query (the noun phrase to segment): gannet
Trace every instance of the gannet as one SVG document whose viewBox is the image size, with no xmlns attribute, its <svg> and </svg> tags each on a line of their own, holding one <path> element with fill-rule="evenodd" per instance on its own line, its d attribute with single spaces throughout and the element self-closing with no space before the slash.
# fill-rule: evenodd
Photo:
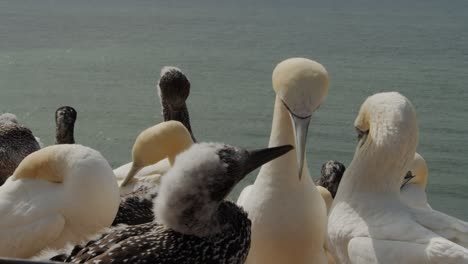
<svg viewBox="0 0 468 264">
<path fill-rule="evenodd" d="M 110 166 L 100 153 L 90 148 L 79 145 L 53 145 L 32 153 L 23 160 L 13 174 L 0 189 L 0 252 L 0 256 L 26 258 L 33 256 L 46 247 L 51 248 L 61 248 L 67 243 L 78 243 L 89 236 L 110 225 L 117 212 L 119 201 L 119 193 L 118 186 Z"/>
<path fill-rule="evenodd" d="M 193 144 L 193 142 L 187 129 L 178 121 L 167 121 L 153 126 L 142 131 L 135 140 L 132 151 L 132 165 L 128 173 L 119 185 L 123 188 L 132 182 L 137 173 L 142 169 L 152 164 L 154 164 L 166 158 L 170 166 L 174 163 L 175 157 L 176 155 L 185 150 Z M 131 188 L 132 192 L 135 189 Z M 144 178 L 143 176 L 138 179 Z"/>
<path fill-rule="evenodd" d="M 40 149 L 40 145 L 29 129 L 19 124 L 15 115 L 7 113 L 7 114 L 0 115 L 0 186 L 4 183 L 8 177 L 12 175 L 14 171 L 23 159 L 31 153 Z"/>
<path fill-rule="evenodd" d="M 346 168 L 343 164 L 337 161 L 333 160 L 329 160 L 322 165 L 321 170 L 321 177 L 317 180 L 316 184 L 325 188 L 329 191 L 333 199 L 335 196 L 340 182 L 343 174 Z"/>
<path fill-rule="evenodd" d="M 190 82 L 184 73 L 178 68 L 171 66 L 166 66 L 162 68 L 157 87 L 159 97 L 162 108 L 163 121 L 168 121 L 173 120 L 181 122 L 188 130 L 193 141 L 195 142 L 191 127 L 188 109 L 186 103 L 190 90 Z M 158 174 L 164 174 L 171 167 L 167 160 L 163 160 L 155 164 L 151 164 L 146 167 L 141 169 L 135 176 L 142 176 Z M 114 172 L 118 179 L 123 179 L 128 174 L 133 164 L 130 162 L 115 169 Z"/>
<path fill-rule="evenodd" d="M 272 78 L 274 89 L 277 95 L 274 110 L 272 127 L 269 146 L 288 144 L 295 146 L 296 150 L 261 167 L 260 171 L 253 185 L 247 186 L 239 196 L 237 203 L 245 209 L 252 221 L 252 244 L 246 264 L 267 263 L 271 264 L 280 263 L 326 263 L 327 259 L 324 249 L 327 221 L 325 204 L 309 174 L 306 164 L 305 152 L 306 140 L 309 122 L 314 111 L 320 106 L 328 91 L 328 74 L 322 65 L 314 61 L 303 58 L 292 58 L 279 63 L 274 70 Z"/>
<path fill-rule="evenodd" d="M 199 143 L 177 156 L 175 164 L 162 179 L 159 193 L 155 201 L 154 209 L 156 217 L 156 222 L 132 226 L 121 225 L 106 232 L 97 239 L 93 240 L 62 255 L 57 256 L 51 259 L 69 262 L 108 263 L 126 263 L 203 264 L 209 263 L 236 264 L 244 263 L 250 244 L 250 229 L 251 223 L 244 211 L 233 203 L 224 200 L 234 186 L 250 172 L 265 163 L 284 154 L 293 148 L 289 145 L 251 151 L 224 144 L 214 143 Z"/>
<path fill-rule="evenodd" d="M 328 236 L 330 248 L 338 263 L 459 263 L 468 263 L 468 250 L 452 241 L 460 241 L 466 238 L 467 231 L 466 227 L 433 211 L 409 207 L 401 201 L 400 194 L 401 183 L 413 160 L 418 140 L 418 129 L 415 110 L 407 98 L 396 92 L 376 94 L 368 98 L 362 105 L 354 124 L 358 134 L 358 142 L 354 157 L 343 176 L 328 219 Z"/>
<path fill-rule="evenodd" d="M 56 130 L 56 139 L 55 144 L 75 144 L 74 133 L 74 127 L 77 116 L 77 112 L 73 107 L 69 106 L 62 106 L 57 109 L 55 114 Z"/>
<path fill-rule="evenodd" d="M 138 168 L 147 168 L 145 164 L 153 164 L 163 159 L 167 159 L 171 167 L 177 154 L 189 148 L 193 142 L 187 129 L 179 121 L 167 121 L 154 126 L 144 131 L 138 136 L 133 149 L 133 155 L 134 162 L 131 164 L 140 165 L 131 171 L 134 175 L 138 172 Z M 113 225 L 124 224 L 133 225 L 151 222 L 154 218 L 153 209 L 153 200 L 157 194 L 162 173 L 154 173 L 156 174 L 136 177 L 129 173 L 129 184 L 121 188 L 121 201 L 118 212 L 112 224 Z"/>
<path fill-rule="evenodd" d="M 427 166 L 426 162 L 423 157 L 419 154 L 415 152 L 415 155 L 409 171 L 410 171 L 411 179 L 401 187 L 401 198 L 408 206 L 423 208 L 432 209 L 427 202 L 426 191 L 425 193 L 427 182 Z"/>
</svg>

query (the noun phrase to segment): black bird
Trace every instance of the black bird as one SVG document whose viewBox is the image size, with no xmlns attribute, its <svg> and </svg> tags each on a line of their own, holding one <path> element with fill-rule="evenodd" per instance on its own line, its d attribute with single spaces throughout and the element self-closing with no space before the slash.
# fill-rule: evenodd
<svg viewBox="0 0 468 264">
<path fill-rule="evenodd" d="M 315 184 L 325 188 L 329 191 L 333 198 L 335 197 L 337 191 L 342 177 L 346 169 L 344 165 L 337 161 L 333 160 L 329 160 L 322 165 L 321 170 L 321 176 Z"/>
<path fill-rule="evenodd" d="M 176 264 L 201 263 L 239 264 L 244 263 L 250 247 L 251 223 L 244 211 L 233 203 L 224 200 L 234 186 L 250 172 L 267 162 L 286 153 L 292 149 L 290 145 L 251 151 L 228 145 L 215 143 L 201 143 L 195 145 L 177 157 L 174 165 L 162 179 L 158 195 L 154 201 L 154 213 L 156 220 L 152 222 L 135 226 L 121 225 L 113 228 L 101 235 L 98 239 L 90 241 L 83 246 L 76 246 L 69 255 L 60 255 L 51 259 L 75 263 L 155 263 Z"/>
<path fill-rule="evenodd" d="M 56 128 L 56 144 L 75 144 L 74 133 L 74 126 L 77 116 L 77 112 L 73 107 L 69 106 L 62 106 L 57 109 L 55 114 Z"/>
<path fill-rule="evenodd" d="M 192 132 L 189 114 L 186 102 L 190 92 L 191 85 L 185 74 L 178 68 L 171 66 L 166 66 L 162 68 L 157 87 L 163 111 L 163 117 L 164 121 L 175 120 L 180 122 L 187 128 L 191 135 L 194 142 L 196 142 Z"/>
<path fill-rule="evenodd" d="M 21 161 L 27 156 L 33 152 L 40 149 L 40 146 L 30 129 L 19 124 L 14 114 L 7 113 L 0 115 L 0 185 L 3 185 L 9 176 L 11 176 Z"/>
</svg>

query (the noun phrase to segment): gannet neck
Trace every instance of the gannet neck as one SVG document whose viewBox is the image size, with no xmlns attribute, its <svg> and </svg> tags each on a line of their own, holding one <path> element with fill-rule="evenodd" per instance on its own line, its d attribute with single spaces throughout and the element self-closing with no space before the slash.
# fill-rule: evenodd
<svg viewBox="0 0 468 264">
<path fill-rule="evenodd" d="M 183 105 L 177 108 L 170 107 L 168 111 L 169 113 L 164 114 L 165 121 L 173 120 L 181 122 L 182 124 L 186 127 L 190 134 L 193 142 L 197 142 L 196 141 L 193 134 L 190 122 L 190 118 L 188 109 L 185 103 Z M 170 115 L 168 119 L 166 119 L 166 115 Z M 163 113 L 165 112 L 167 111 L 163 111 Z"/>
<path fill-rule="evenodd" d="M 58 144 L 75 144 L 74 133 L 74 125 L 72 124 L 67 124 L 61 123 L 63 124 L 57 124 L 56 129 L 56 139 L 55 143 Z"/>
<path fill-rule="evenodd" d="M 280 187 L 285 184 L 298 187 L 303 185 L 304 183 L 313 184 L 307 167 L 306 155 L 304 158 L 304 167 L 302 173 L 301 180 L 298 179 L 297 155 L 295 151 L 292 151 L 262 166 L 258 175 L 256 181 L 265 182 L 270 185 L 274 185 Z M 272 147 L 289 144 L 296 147 L 293 125 L 288 111 L 281 99 L 277 95 L 274 107 L 272 126 L 268 147 Z"/>
</svg>

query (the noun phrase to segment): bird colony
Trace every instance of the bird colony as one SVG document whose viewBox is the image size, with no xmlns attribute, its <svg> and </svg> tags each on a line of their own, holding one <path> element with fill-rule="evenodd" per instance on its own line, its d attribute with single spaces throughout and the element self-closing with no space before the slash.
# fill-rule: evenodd
<svg viewBox="0 0 468 264">
<path fill-rule="evenodd" d="M 307 165 L 306 149 L 309 129 L 313 129 L 313 115 L 325 101 L 329 86 L 328 72 L 320 63 L 304 58 L 290 58 L 279 63 L 273 70 L 272 86 L 277 98 L 272 103 L 273 117 L 268 146 L 261 149 L 246 149 L 228 144 L 196 140 L 191 127 L 187 103 L 191 85 L 185 74 L 177 67 L 163 67 L 157 86 L 164 121 L 141 131 L 130 151 L 132 160 L 114 170 L 98 151 L 75 142 L 74 128 L 78 112 L 71 106 L 59 107 L 55 114 L 55 145 L 45 146 L 11 113 L 0 114 L 0 263 L 114 263 L 223 264 L 400 263 L 468 263 L 468 223 L 433 209 L 428 203 L 426 195 L 428 172 L 426 161 L 417 151 L 418 139 L 417 114 L 409 99 L 397 92 L 376 93 L 364 99 L 354 122 L 358 140 L 354 156 L 347 168 L 338 161 L 330 160 L 323 164 L 318 181 L 314 182 Z M 253 184 L 244 188 L 237 201 L 228 201 L 226 197 L 243 178 L 258 168 L 259 172 Z"/>
</svg>

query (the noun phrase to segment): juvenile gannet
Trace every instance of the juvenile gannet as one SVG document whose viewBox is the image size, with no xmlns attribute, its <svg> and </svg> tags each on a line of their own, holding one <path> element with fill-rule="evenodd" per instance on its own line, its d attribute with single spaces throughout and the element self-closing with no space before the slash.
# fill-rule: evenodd
<svg viewBox="0 0 468 264">
<path fill-rule="evenodd" d="M 39 150 L 26 157 L 19 165 L 12 176 L 0 188 L 0 256 L 25 258 L 30 257 L 45 248 L 61 248 L 67 243 L 78 243 L 92 234 L 110 225 L 116 214 L 119 203 L 119 193 L 118 186 L 110 166 L 98 151 L 79 145 L 54 145 Z"/>
<path fill-rule="evenodd" d="M 186 102 L 190 92 L 190 88 L 191 84 L 186 76 L 179 68 L 171 66 L 166 66 L 162 68 L 159 81 L 157 86 L 163 113 L 164 121 L 175 120 L 180 122 L 187 128 L 191 135 L 194 142 L 196 142 L 192 132 L 189 114 Z"/>
<path fill-rule="evenodd" d="M 0 186 L 4 183 L 9 176 L 11 176 L 16 168 L 24 158 L 33 152 L 38 150 L 40 147 L 38 142 L 29 129 L 17 123 L 16 116 L 9 114 L 4 114 L 0 116 Z"/>
<path fill-rule="evenodd" d="M 418 140 L 418 129 L 415 110 L 407 98 L 396 92 L 374 94 L 364 102 L 355 121 L 355 125 L 359 139 L 353 160 L 343 176 L 328 219 L 328 236 L 331 250 L 339 263 L 468 263 L 468 250 L 454 242 L 466 239 L 468 231 L 465 226 L 433 211 L 409 207 L 401 201 L 400 194 L 401 183 L 413 160 Z"/>
<path fill-rule="evenodd" d="M 193 141 L 195 141 L 191 128 L 188 110 L 186 103 L 190 90 L 190 82 L 182 71 L 176 67 L 166 66 L 162 68 L 157 87 L 162 109 L 163 120 L 168 121 L 173 120 L 181 122 L 188 130 Z M 140 170 L 135 176 L 143 176 L 157 174 L 164 174 L 171 167 L 167 160 L 163 160 L 156 164 L 152 164 Z M 123 179 L 128 174 L 133 164 L 130 162 L 115 169 L 114 172 L 118 179 Z"/>
<path fill-rule="evenodd" d="M 55 144 L 75 144 L 74 133 L 74 127 L 77 116 L 77 112 L 73 107 L 69 106 L 62 106 L 57 109 L 55 114 L 56 128 L 56 139 Z"/>
<path fill-rule="evenodd" d="M 274 110 L 272 127 L 269 146 L 288 144 L 295 146 L 296 150 L 261 167 L 259 174 L 253 185 L 248 186 L 242 191 L 237 203 L 245 209 L 252 221 L 252 244 L 246 264 L 258 264 L 293 263 L 297 264 L 308 263 L 326 263 L 327 259 L 324 249 L 327 221 L 325 204 L 309 174 L 306 164 L 305 152 L 306 140 L 309 122 L 313 113 L 321 104 L 328 91 L 328 75 L 324 67 L 317 62 L 302 58 L 291 58 L 278 64 L 273 72 L 272 80 L 274 89 L 277 95 Z"/>
<path fill-rule="evenodd" d="M 321 177 L 317 180 L 316 184 L 325 188 L 329 191 L 333 199 L 335 196 L 340 182 L 343 174 L 346 168 L 343 164 L 337 161 L 333 160 L 329 160 L 322 165 L 321 170 Z"/>
<path fill-rule="evenodd" d="M 195 145 L 177 157 L 174 165 L 162 179 L 159 193 L 155 201 L 154 209 L 156 217 L 155 222 L 132 226 L 121 225 L 106 232 L 99 238 L 91 241 L 82 246 L 78 246 L 69 253 L 51 258 L 55 260 L 63 260 L 67 262 L 81 263 L 85 261 L 89 263 L 127 263 L 204 264 L 209 263 L 240 264 L 244 263 L 250 244 L 250 229 L 251 223 L 244 211 L 233 203 L 224 200 L 234 186 L 250 172 L 265 163 L 291 150 L 293 146 L 283 146 L 252 151 L 248 151 L 240 148 L 223 144 L 211 143 L 201 143 Z"/>
</svg>

